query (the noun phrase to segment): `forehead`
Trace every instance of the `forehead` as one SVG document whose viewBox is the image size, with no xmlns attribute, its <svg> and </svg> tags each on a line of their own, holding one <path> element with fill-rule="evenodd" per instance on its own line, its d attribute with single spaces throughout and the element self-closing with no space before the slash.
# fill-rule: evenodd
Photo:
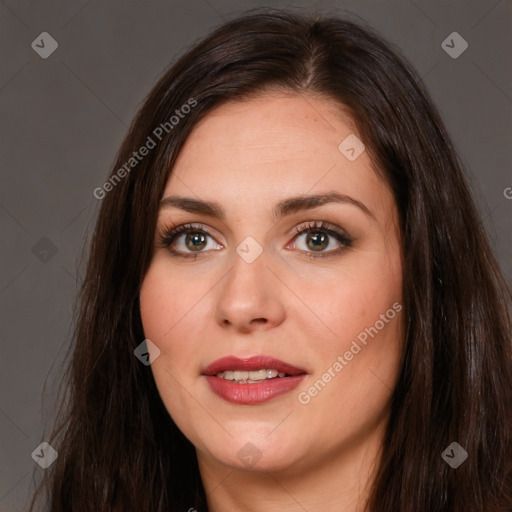
<svg viewBox="0 0 512 512">
<path fill-rule="evenodd" d="M 262 207 L 270 202 L 275 203 L 281 197 L 330 190 L 362 197 L 373 203 L 389 200 L 389 191 L 373 168 L 369 157 L 365 150 L 355 161 L 349 161 L 339 149 L 339 144 L 349 136 L 357 136 L 354 122 L 341 106 L 331 100 L 303 94 L 283 94 L 260 96 L 241 101 L 234 101 L 223 104 L 211 112 L 195 126 L 181 150 L 167 182 L 164 196 L 171 194 L 195 195 L 201 198 L 238 204 L 256 202 Z"/>
<path fill-rule="evenodd" d="M 308 160 L 322 152 L 336 154 L 339 138 L 354 132 L 353 121 L 346 115 L 342 116 L 340 107 L 330 100 L 290 93 L 274 93 L 244 100 L 225 103 L 208 114 L 193 130 L 181 152 L 177 165 L 182 170 L 197 160 L 209 159 L 212 165 L 217 164 L 217 158 L 224 158 L 229 155 L 230 161 L 241 167 L 255 163 L 274 163 L 278 161 L 287 161 Z"/>
</svg>

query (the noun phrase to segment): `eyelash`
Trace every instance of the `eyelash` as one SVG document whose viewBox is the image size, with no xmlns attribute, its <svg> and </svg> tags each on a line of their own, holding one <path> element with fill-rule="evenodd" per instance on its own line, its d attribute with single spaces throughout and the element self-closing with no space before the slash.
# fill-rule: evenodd
<svg viewBox="0 0 512 512">
<path fill-rule="evenodd" d="M 353 241 L 344 233 L 333 227 L 329 223 L 322 221 L 314 221 L 294 228 L 294 240 L 300 235 L 311 232 L 316 233 L 324 233 L 335 238 L 341 244 L 340 248 L 325 252 L 305 251 L 309 258 L 313 259 L 333 256 L 342 252 L 347 248 L 352 247 Z M 174 255 L 178 257 L 198 259 L 196 258 L 204 252 L 193 252 L 187 253 L 171 248 L 171 244 L 182 234 L 197 233 L 202 233 L 213 238 L 211 234 L 199 225 L 189 224 L 185 224 L 174 228 L 165 225 L 158 235 L 160 243 Z"/>
</svg>

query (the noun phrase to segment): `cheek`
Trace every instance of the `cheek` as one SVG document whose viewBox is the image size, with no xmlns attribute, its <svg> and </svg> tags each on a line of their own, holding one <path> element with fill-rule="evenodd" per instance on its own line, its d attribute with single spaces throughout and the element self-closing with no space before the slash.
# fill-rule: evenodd
<svg viewBox="0 0 512 512">
<path fill-rule="evenodd" d="M 207 319 L 204 297 L 208 290 L 208 286 L 200 280 L 192 282 L 182 279 L 174 273 L 171 277 L 168 269 L 156 262 L 148 271 L 144 279 L 140 294 L 140 304 L 141 318 L 145 336 L 158 346 L 160 350 L 160 356 L 152 365 L 152 370 L 159 389 L 165 381 L 165 388 L 174 387 L 173 376 L 180 382 L 183 375 L 194 375 L 199 371 L 197 357 L 199 348 L 197 345 L 204 336 L 200 333 L 203 328 L 198 318 Z"/>
<path fill-rule="evenodd" d="M 403 325 L 403 313 L 400 270 L 380 272 L 375 268 L 371 273 L 367 267 L 365 272 L 354 272 L 341 281 L 340 287 L 325 295 L 318 294 L 316 298 L 319 315 L 330 330 L 329 335 L 315 338 L 320 342 L 314 343 L 314 353 L 317 363 L 314 378 L 302 390 L 305 394 L 301 395 L 302 400 L 311 402 L 304 407 L 308 412 L 309 421 L 314 423 L 313 430 L 324 429 L 332 433 L 332 443 L 337 439 L 349 439 L 353 441 L 366 436 L 368 432 L 381 422 L 386 412 L 399 370 L 402 347 Z"/>
<path fill-rule="evenodd" d="M 145 276 L 140 293 L 140 303 L 141 317 L 145 334 L 148 338 L 155 337 L 155 340 L 162 337 L 166 329 L 171 328 L 175 316 L 176 308 L 176 290 L 172 280 L 167 279 L 165 273 L 160 269 L 158 265 L 152 264 Z"/>
<path fill-rule="evenodd" d="M 167 410 L 180 429 L 187 432 L 191 431 L 191 426 L 201 421 L 200 413 L 190 406 L 188 394 L 183 386 L 187 379 L 198 372 L 197 360 L 198 346 L 193 342 L 201 339 L 199 332 L 200 328 L 196 314 L 206 314 L 201 311 L 202 304 L 201 299 L 207 291 L 207 286 L 203 291 L 197 283 L 187 286 L 191 281 L 183 282 L 176 274 L 171 276 L 164 265 L 159 265 L 157 260 L 149 269 L 144 279 L 140 294 L 140 311 L 145 336 L 158 346 L 161 355 L 150 365 L 159 394 Z"/>
<path fill-rule="evenodd" d="M 350 261 L 346 260 L 342 271 L 333 279 L 332 274 L 324 279 L 320 276 L 312 288 L 310 283 L 303 282 L 298 292 L 303 301 L 321 322 L 317 321 L 310 324 L 324 333 L 323 337 L 333 341 L 326 344 L 318 344 L 318 348 L 324 355 L 343 352 L 349 350 L 352 340 L 356 340 L 358 336 L 364 341 L 366 331 L 376 326 L 379 333 L 378 338 L 396 338 L 398 324 L 397 317 L 401 316 L 392 305 L 396 303 L 402 304 L 402 287 L 401 268 L 398 258 L 389 258 L 381 253 L 366 259 L 362 265 L 356 256 Z M 307 329 L 306 321 L 311 319 L 310 314 L 305 320 L 304 328 Z M 334 279 L 337 285 L 331 285 Z M 309 328 L 311 335 L 315 334 Z"/>
<path fill-rule="evenodd" d="M 329 330 L 323 329 L 323 336 L 315 336 L 310 330 L 310 338 L 325 341 L 314 343 L 314 356 L 318 363 L 314 378 L 304 390 L 307 395 L 304 399 L 311 397 L 310 412 L 314 410 L 329 429 L 341 436 L 351 432 L 353 436 L 362 435 L 369 428 L 379 422 L 385 412 L 399 371 L 403 334 L 402 278 L 400 259 L 397 253 L 376 252 L 370 254 L 366 252 L 364 262 L 359 253 L 351 260 L 346 259 L 344 269 L 336 278 L 337 286 L 327 288 L 328 294 L 321 286 L 315 287 L 309 298 L 322 322 Z"/>
<path fill-rule="evenodd" d="M 163 262 L 156 261 L 150 267 L 144 279 L 140 293 L 140 311 L 145 334 L 148 338 L 155 337 L 154 341 L 160 341 L 164 346 L 159 348 L 164 348 L 174 337 L 174 333 L 180 329 L 182 323 L 186 323 L 188 316 L 197 309 L 208 288 L 206 283 L 200 279 L 191 281 L 182 278 L 179 272 L 171 273 Z"/>
</svg>

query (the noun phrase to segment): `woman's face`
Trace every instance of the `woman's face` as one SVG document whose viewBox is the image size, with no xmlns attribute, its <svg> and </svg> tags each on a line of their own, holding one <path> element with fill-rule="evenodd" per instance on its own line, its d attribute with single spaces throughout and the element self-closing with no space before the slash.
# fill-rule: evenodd
<svg viewBox="0 0 512 512">
<path fill-rule="evenodd" d="M 211 113 L 196 126 L 183 148 L 166 184 L 155 236 L 155 252 L 141 289 L 140 300 L 144 333 L 161 351 L 151 366 L 161 398 L 173 420 L 196 447 L 200 465 L 269 471 L 302 471 L 364 449 L 382 435 L 399 366 L 403 338 L 402 277 L 397 209 L 389 187 L 378 177 L 350 119 L 326 99 L 292 94 L 277 94 L 224 104 Z M 159 239 L 168 229 L 182 226 L 191 228 L 167 239 L 167 246 Z"/>
</svg>

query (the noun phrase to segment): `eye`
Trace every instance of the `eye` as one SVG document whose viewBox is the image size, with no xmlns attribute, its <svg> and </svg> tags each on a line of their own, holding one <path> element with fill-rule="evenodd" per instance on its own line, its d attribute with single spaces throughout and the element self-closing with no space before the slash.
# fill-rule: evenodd
<svg viewBox="0 0 512 512">
<path fill-rule="evenodd" d="M 218 244 L 209 244 L 209 238 L 213 239 L 209 233 L 200 226 L 189 224 L 185 224 L 175 228 L 165 227 L 159 234 L 160 243 L 172 253 L 178 256 L 185 257 L 196 256 L 206 250 L 218 250 L 223 247 Z"/>
<path fill-rule="evenodd" d="M 297 235 L 294 237 L 293 247 L 306 252 L 309 258 L 326 257 L 335 255 L 343 251 L 348 247 L 351 247 L 353 241 L 340 229 L 325 222 L 318 222 L 316 221 L 311 223 L 297 227 L 295 231 Z M 302 243 L 297 242 L 303 238 Z"/>
<path fill-rule="evenodd" d="M 315 221 L 295 228 L 296 235 L 291 243 L 285 248 L 297 249 L 301 252 L 306 253 L 309 258 L 327 257 L 339 254 L 347 248 L 352 246 L 352 240 L 339 228 L 328 223 Z M 166 225 L 159 234 L 159 240 L 162 246 L 166 248 L 175 256 L 194 259 L 208 250 L 218 250 L 224 247 L 214 242 L 212 235 L 200 225 L 187 224 L 172 228 Z"/>
</svg>

